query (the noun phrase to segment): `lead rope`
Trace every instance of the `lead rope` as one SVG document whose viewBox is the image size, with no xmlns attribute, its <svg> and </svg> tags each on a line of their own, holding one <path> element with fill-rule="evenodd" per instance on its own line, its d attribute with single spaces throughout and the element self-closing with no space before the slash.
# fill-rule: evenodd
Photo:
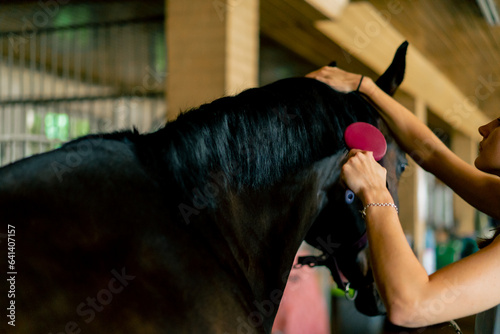
<svg viewBox="0 0 500 334">
<path fill-rule="evenodd" d="M 297 270 L 303 266 L 308 266 L 312 268 L 318 266 L 325 266 L 327 261 L 333 262 L 333 267 L 330 271 L 335 282 L 338 288 L 344 290 L 344 294 L 346 299 L 352 301 L 357 297 L 358 290 L 352 290 L 354 295 L 350 296 L 350 282 L 344 282 L 341 277 L 339 268 L 336 259 L 332 256 L 330 260 L 324 253 L 320 256 L 313 256 L 311 255 L 298 257 L 298 262 L 292 267 Z M 336 270 L 331 270 L 334 268 Z"/>
<path fill-rule="evenodd" d="M 349 300 L 354 300 L 357 296 L 358 291 L 353 289 L 353 296 L 350 295 L 350 282 L 344 282 L 341 276 L 341 272 L 336 259 L 335 255 L 339 254 L 330 254 L 328 255 L 323 253 L 322 255 L 318 256 L 306 256 L 298 257 L 298 262 L 292 267 L 295 269 L 302 267 L 304 265 L 311 267 L 327 265 L 327 262 L 330 262 L 328 267 L 335 282 L 338 288 L 344 291 L 345 298 Z M 354 250 L 359 252 L 362 248 L 366 246 L 367 242 L 367 235 L 366 230 L 357 241 L 346 249 L 350 250 Z"/>
<path fill-rule="evenodd" d="M 346 299 L 350 301 L 354 301 L 357 296 L 358 292 L 357 290 L 353 290 L 353 294 L 354 295 L 350 296 L 350 282 L 349 282 L 345 285 L 344 294 Z"/>
<path fill-rule="evenodd" d="M 449 321 L 450 325 L 454 330 L 456 333 L 457 334 L 463 334 L 460 328 L 457 323 L 453 320 Z"/>
</svg>

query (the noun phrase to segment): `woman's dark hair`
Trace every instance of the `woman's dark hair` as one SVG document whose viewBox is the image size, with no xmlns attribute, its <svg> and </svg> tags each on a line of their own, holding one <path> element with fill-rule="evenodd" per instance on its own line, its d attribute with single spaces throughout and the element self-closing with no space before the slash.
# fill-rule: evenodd
<svg viewBox="0 0 500 334">
<path fill-rule="evenodd" d="M 500 225 L 493 230 L 495 231 L 493 236 L 490 238 L 479 238 L 477 242 L 480 249 L 485 247 L 491 244 L 496 237 L 500 235 Z"/>
</svg>

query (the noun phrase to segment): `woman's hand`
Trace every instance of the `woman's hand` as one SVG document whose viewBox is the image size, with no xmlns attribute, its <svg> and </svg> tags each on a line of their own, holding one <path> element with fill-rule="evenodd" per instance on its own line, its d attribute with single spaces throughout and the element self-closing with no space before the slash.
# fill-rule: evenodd
<svg viewBox="0 0 500 334">
<path fill-rule="evenodd" d="M 385 197 L 389 194 L 386 185 L 386 176 L 387 170 L 374 160 L 372 152 L 354 149 L 349 152 L 347 162 L 343 165 L 341 173 L 341 179 L 349 189 L 351 189 L 362 201 L 365 205 L 370 202 L 380 202 L 381 198 Z"/>
<path fill-rule="evenodd" d="M 306 75 L 309 78 L 313 78 L 329 85 L 336 90 L 342 92 L 346 93 L 354 91 L 359 87 L 361 81 L 362 86 L 358 89 L 361 91 L 364 89 L 363 84 L 367 84 L 372 79 L 365 77 L 361 80 L 362 76 L 358 74 L 347 72 L 336 67 L 325 66 Z"/>
</svg>

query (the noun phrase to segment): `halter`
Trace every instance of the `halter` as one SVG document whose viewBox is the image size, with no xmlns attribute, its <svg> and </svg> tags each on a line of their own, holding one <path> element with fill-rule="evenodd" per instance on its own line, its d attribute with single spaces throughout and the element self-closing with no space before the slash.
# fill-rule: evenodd
<svg viewBox="0 0 500 334">
<path fill-rule="evenodd" d="M 363 249 L 364 249 L 367 243 L 367 235 L 366 230 L 361 237 L 349 247 L 343 247 L 328 254 L 323 253 L 321 256 L 310 256 L 298 257 L 298 263 L 293 266 L 294 270 L 306 265 L 310 267 L 323 266 L 329 264 L 329 268 L 331 272 L 332 276 L 338 287 L 344 290 L 346 299 L 350 300 L 354 300 L 357 295 L 356 289 L 352 298 L 349 294 L 350 282 L 345 282 L 342 278 L 341 270 L 338 265 L 337 258 L 347 251 L 357 253 Z"/>
</svg>

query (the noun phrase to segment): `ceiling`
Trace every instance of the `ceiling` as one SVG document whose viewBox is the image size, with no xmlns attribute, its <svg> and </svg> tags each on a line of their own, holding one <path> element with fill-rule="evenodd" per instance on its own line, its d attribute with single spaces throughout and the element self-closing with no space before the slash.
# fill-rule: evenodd
<svg viewBox="0 0 500 334">
<path fill-rule="evenodd" d="M 500 117 L 500 26 L 490 26 L 483 17 L 475 0 L 421 0 L 417 1 L 400 0 L 401 10 L 390 16 L 390 23 L 414 46 L 458 87 L 467 98 L 478 103 L 478 107 L 491 118 Z M 379 11 L 388 12 L 388 1 L 372 0 L 370 1 Z"/>
<path fill-rule="evenodd" d="M 500 93 L 500 26 L 489 26 L 483 17 L 475 0 L 394 0 L 388 1 L 378 0 L 362 1 L 371 3 L 387 20 L 398 31 L 432 63 L 458 87 L 465 97 L 474 102 L 490 118 L 499 117 Z M 319 65 L 326 64 L 335 56 L 345 60 L 345 54 L 333 45 L 327 43 L 325 37 L 315 31 L 310 21 L 323 19 L 300 8 L 302 0 L 261 0 L 261 25 L 262 31 L 302 56 Z M 364 71 L 362 64 L 349 60 L 349 69 Z M 351 2 L 359 2 L 362 0 L 351 0 Z"/>
<path fill-rule="evenodd" d="M 377 9 L 386 14 L 390 24 L 395 28 L 415 47 L 453 82 L 467 98 L 477 102 L 478 107 L 492 119 L 500 116 L 498 108 L 500 104 L 500 26 L 489 26 L 483 17 L 475 0 L 393 0 L 389 1 L 369 0 Z M 335 55 L 345 55 L 342 50 L 314 28 L 313 22 L 327 18 L 309 9 L 303 0 L 261 0 L 261 30 L 263 34 L 290 49 L 303 58 L 318 66 L 326 64 L 332 60 Z M 72 24 L 81 24 L 98 19 L 115 20 L 163 15 L 163 0 L 140 1 L 106 1 L 102 0 L 82 1 L 71 1 L 74 16 L 70 15 L 73 19 Z M 22 18 L 33 16 L 42 2 L 24 0 L 8 1 L 2 0 L 0 6 L 0 32 L 24 30 Z M 355 58 L 349 61 L 350 68 L 367 70 Z"/>
</svg>

